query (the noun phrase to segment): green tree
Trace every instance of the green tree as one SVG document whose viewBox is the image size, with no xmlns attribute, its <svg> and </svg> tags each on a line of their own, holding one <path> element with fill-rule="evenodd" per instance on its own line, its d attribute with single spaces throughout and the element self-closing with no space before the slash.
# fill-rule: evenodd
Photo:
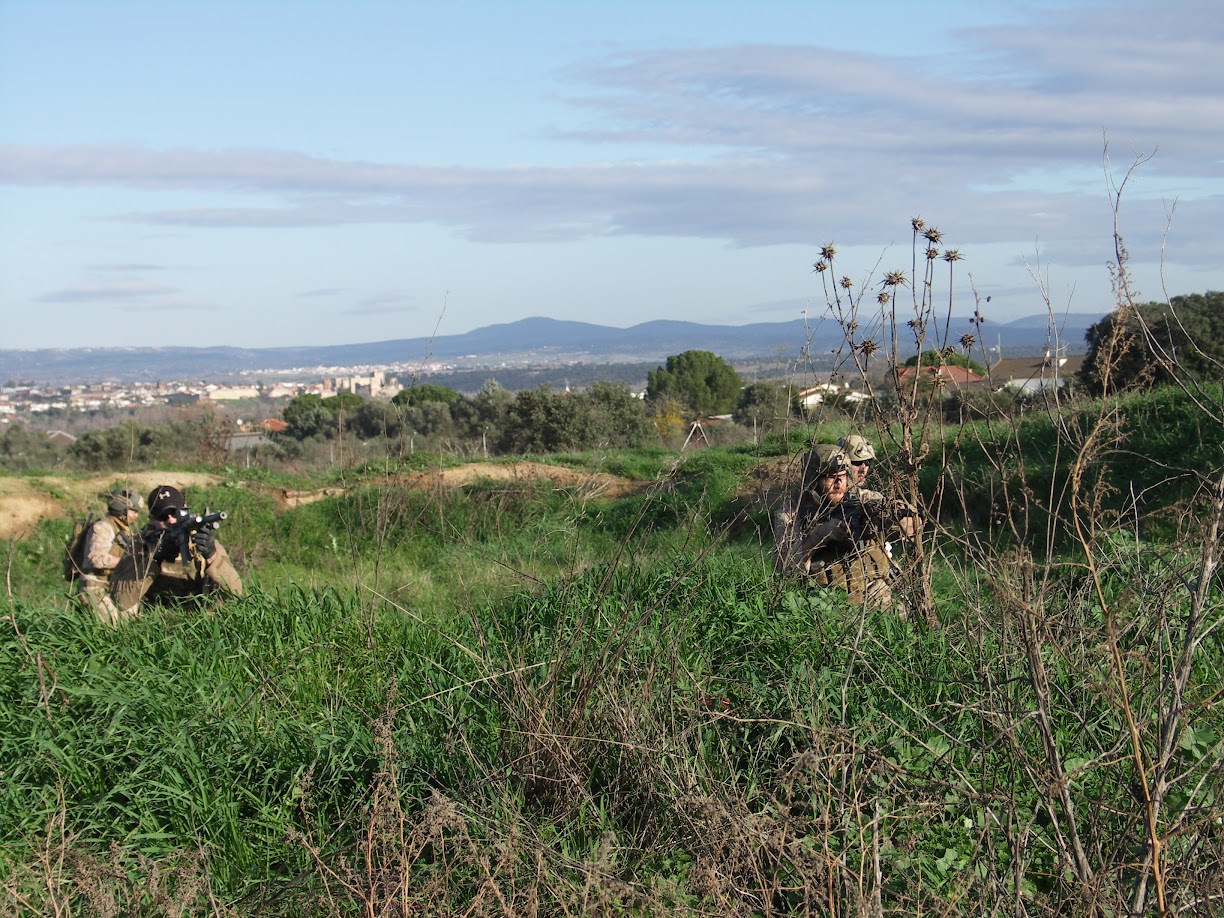
<svg viewBox="0 0 1224 918">
<path fill-rule="evenodd" d="M 350 427 L 357 436 L 363 439 L 372 439 L 380 437 L 393 438 L 399 437 L 404 425 L 403 410 L 389 402 L 371 399 L 361 403 L 347 417 Z"/>
<path fill-rule="evenodd" d="M 491 379 L 486 381 L 475 396 L 461 398 L 450 407 L 458 434 L 468 439 L 480 442 L 482 450 L 487 450 L 489 445 L 497 442 L 513 396 L 495 380 Z"/>
<path fill-rule="evenodd" d="M 678 399 L 697 415 L 703 416 L 727 413 L 732 410 L 741 389 L 741 381 L 737 372 L 722 358 L 708 351 L 690 350 L 677 355 L 668 356 L 666 365 L 648 373 L 647 398 L 652 401 L 670 398 Z"/>
<path fill-rule="evenodd" d="M 591 434 L 588 447 L 635 448 L 657 445 L 659 438 L 654 425 L 648 413 L 644 400 L 635 396 L 626 382 L 599 381 L 592 384 L 585 396 L 590 404 Z"/>
<path fill-rule="evenodd" d="M 425 401 L 405 409 L 404 423 L 411 433 L 436 439 L 452 437 L 455 432 L 455 425 L 450 406 L 440 401 Z"/>
<path fill-rule="evenodd" d="M 59 464 L 63 458 L 63 452 L 45 433 L 29 431 L 23 424 L 10 424 L 0 438 L 0 467 L 11 470 L 26 470 L 38 468 L 48 468 Z"/>
<path fill-rule="evenodd" d="M 299 441 L 314 438 L 328 438 L 353 427 L 355 419 L 361 418 L 366 400 L 354 393 L 345 391 L 326 398 L 311 394 L 304 394 L 291 399 L 282 412 L 282 419 L 291 426 L 283 434 Z"/>
<path fill-rule="evenodd" d="M 545 386 L 520 392 L 508 407 L 498 443 L 499 451 L 510 453 L 540 453 L 577 450 L 585 446 L 591 429 L 586 400 L 566 393 L 555 393 Z"/>
<path fill-rule="evenodd" d="M 932 349 L 923 352 L 919 355 L 912 356 L 905 362 L 904 366 L 913 367 L 920 365 L 924 367 L 942 366 L 954 366 L 967 369 L 980 376 L 986 376 L 987 369 L 967 356 L 950 348 L 943 351 Z"/>
<path fill-rule="evenodd" d="M 789 387 L 767 382 L 755 382 L 743 388 L 740 392 L 735 405 L 733 416 L 736 423 L 762 431 L 766 431 L 785 423 L 788 418 L 797 416 L 792 407 L 792 400 Z"/>
<path fill-rule="evenodd" d="M 332 414 L 323 404 L 323 399 L 315 394 L 305 394 L 294 397 L 282 411 L 282 418 L 289 426 L 283 434 L 299 441 L 319 436 L 330 428 L 334 420 Z"/>
<path fill-rule="evenodd" d="M 1085 336 L 1087 347 L 1086 357 L 1078 379 L 1088 393 L 1096 395 L 1133 386 L 1151 386 L 1167 383 L 1171 377 L 1163 362 L 1175 364 L 1181 373 L 1203 381 L 1224 379 L 1224 292 L 1210 291 L 1205 294 L 1178 295 L 1167 302 L 1151 302 L 1132 308 L 1122 307 L 1107 315 L 1088 329 Z"/>
<path fill-rule="evenodd" d="M 454 389 L 440 385 L 428 383 L 421 383 L 403 389 L 392 398 L 392 403 L 398 406 L 413 406 L 420 405 L 426 402 L 437 402 L 450 406 L 461 398 L 461 393 Z"/>
</svg>

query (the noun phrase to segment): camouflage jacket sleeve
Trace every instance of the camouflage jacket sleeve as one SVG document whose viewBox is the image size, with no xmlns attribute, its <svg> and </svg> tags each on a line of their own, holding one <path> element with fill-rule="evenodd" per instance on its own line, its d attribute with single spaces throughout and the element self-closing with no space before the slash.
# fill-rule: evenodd
<svg viewBox="0 0 1224 918">
<path fill-rule="evenodd" d="M 110 592 L 112 599 L 119 610 L 124 613 L 130 613 L 136 610 L 155 579 L 158 566 L 152 559 L 150 553 L 141 545 L 137 549 L 124 555 L 116 566 L 110 580 Z"/>
<path fill-rule="evenodd" d="M 220 542 L 216 542 L 216 552 L 208 561 L 205 570 L 205 576 L 216 586 L 234 595 L 239 596 L 243 595 L 243 586 L 240 576 L 234 567 L 226 550 Z"/>
<path fill-rule="evenodd" d="M 111 519 L 105 517 L 94 522 L 89 532 L 85 555 L 87 569 L 93 571 L 109 571 L 115 568 L 124 554 L 123 544 L 120 540 L 120 530 Z"/>
</svg>

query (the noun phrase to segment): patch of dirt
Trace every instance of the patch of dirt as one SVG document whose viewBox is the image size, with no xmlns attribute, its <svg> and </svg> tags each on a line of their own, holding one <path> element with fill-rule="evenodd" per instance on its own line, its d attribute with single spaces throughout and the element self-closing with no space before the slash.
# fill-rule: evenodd
<svg viewBox="0 0 1224 918">
<path fill-rule="evenodd" d="M 745 510 L 767 509 L 774 510 L 788 494 L 795 489 L 800 477 L 799 454 L 788 456 L 781 456 L 764 460 L 750 471 L 736 491 L 735 498 L 738 505 Z"/>
<path fill-rule="evenodd" d="M 422 489 L 434 489 L 460 486 L 479 480 L 522 481 L 551 480 L 557 487 L 571 489 L 587 497 L 610 499 L 638 492 L 648 487 L 649 483 L 627 479 L 603 473 L 577 470 L 535 462 L 526 461 L 507 463 L 474 463 L 462 466 L 424 471 L 400 478 L 406 486 Z"/>
<path fill-rule="evenodd" d="M 344 487 L 329 487 L 315 490 L 295 490 L 283 489 L 273 494 L 279 509 L 286 510 L 306 505 L 330 497 L 340 496 L 347 492 Z"/>
<path fill-rule="evenodd" d="M 79 479 L 57 476 L 0 476 L 0 540 L 24 538 L 41 518 L 74 517 L 103 512 L 106 496 L 113 488 L 128 485 L 145 494 L 163 482 L 188 492 L 190 488 L 214 486 L 223 480 L 218 476 L 204 473 L 173 472 L 136 472 L 127 477 L 101 475 Z M 433 491 L 462 486 L 480 480 L 523 482 L 546 480 L 588 499 L 614 499 L 643 491 L 654 484 L 604 473 L 573 469 L 531 461 L 499 463 L 480 462 L 454 467 L 433 469 L 397 477 L 397 483 L 410 488 Z M 762 462 L 744 481 L 735 497 L 744 510 L 774 506 L 794 483 L 796 474 L 794 457 L 781 457 Z M 276 489 L 269 492 L 282 512 L 346 492 L 342 486 L 309 490 Z"/>
<path fill-rule="evenodd" d="M 106 496 L 116 487 L 131 486 L 144 496 L 158 485 L 168 484 L 181 490 L 215 485 L 222 480 L 219 476 L 203 473 L 177 472 L 137 472 L 128 476 L 100 475 L 81 479 L 58 476 L 24 476 L 0 477 L 0 540 L 19 539 L 28 534 L 40 519 L 83 516 L 89 513 L 104 513 Z"/>
</svg>

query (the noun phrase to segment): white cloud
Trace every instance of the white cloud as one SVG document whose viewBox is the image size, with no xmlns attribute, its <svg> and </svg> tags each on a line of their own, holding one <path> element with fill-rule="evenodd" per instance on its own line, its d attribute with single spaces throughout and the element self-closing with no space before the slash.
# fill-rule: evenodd
<svg viewBox="0 0 1224 918">
<path fill-rule="evenodd" d="M 413 298 L 411 294 L 397 293 L 387 293 L 365 298 L 344 311 L 344 314 L 369 316 L 390 315 L 414 312 L 416 308 L 412 303 Z"/>
<path fill-rule="evenodd" d="M 70 304 L 75 303 L 115 302 L 145 299 L 175 293 L 175 288 L 140 280 L 121 280 L 110 282 L 83 284 L 48 292 L 34 298 L 37 302 Z"/>
</svg>

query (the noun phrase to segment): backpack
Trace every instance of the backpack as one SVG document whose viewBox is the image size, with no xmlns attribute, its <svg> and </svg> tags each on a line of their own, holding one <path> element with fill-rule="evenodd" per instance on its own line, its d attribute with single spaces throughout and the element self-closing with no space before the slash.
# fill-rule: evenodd
<svg viewBox="0 0 1224 918">
<path fill-rule="evenodd" d="M 89 515 L 84 519 L 75 521 L 70 535 L 65 544 L 65 552 L 63 560 L 63 571 L 65 579 L 70 583 L 74 582 L 85 570 L 88 538 L 93 525 L 99 518 L 93 515 Z"/>
</svg>

